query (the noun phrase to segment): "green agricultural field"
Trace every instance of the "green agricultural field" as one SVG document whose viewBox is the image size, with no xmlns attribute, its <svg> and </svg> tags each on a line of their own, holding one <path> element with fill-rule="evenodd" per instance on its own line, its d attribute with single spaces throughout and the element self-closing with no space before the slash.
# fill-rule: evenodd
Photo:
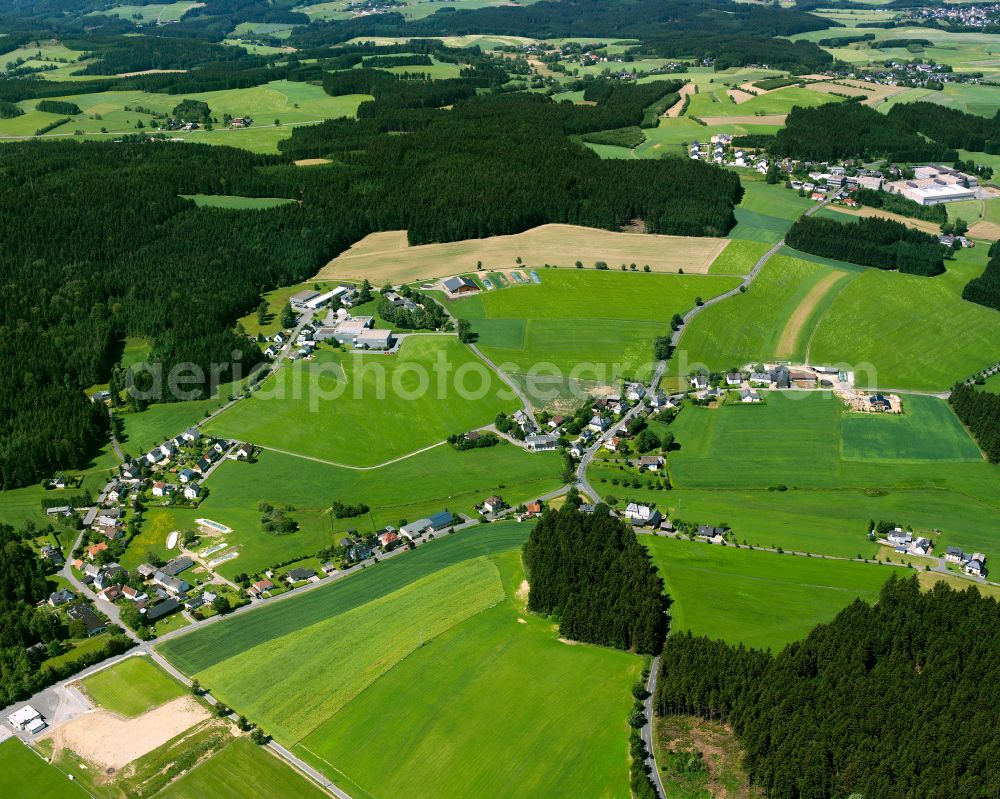
<svg viewBox="0 0 1000 799">
<path fill-rule="evenodd" d="M 253 744 L 242 736 L 156 794 L 158 799 L 242 799 L 273 796 L 283 799 L 324 799 L 328 794 L 262 747 Z"/>
<path fill-rule="evenodd" d="M 838 612 L 857 598 L 870 602 L 876 601 L 882 583 L 895 571 L 890 567 L 846 561 L 835 561 L 680 540 L 643 536 L 643 540 L 664 580 L 666 591 L 673 601 L 670 607 L 672 632 L 686 631 L 752 647 L 779 650 L 787 644 L 805 637 L 816 624 L 831 621 Z"/>
<path fill-rule="evenodd" d="M 632 701 L 629 689 L 639 675 L 642 659 L 621 652 L 585 645 L 568 645 L 557 640 L 553 623 L 527 614 L 515 593 L 522 576 L 517 552 L 507 552 L 494 557 L 503 575 L 508 599 L 464 622 L 407 657 L 294 749 L 357 799 L 393 796 L 433 796 L 445 799 L 472 796 L 504 796 L 516 783 L 518 796 L 533 799 L 567 796 L 625 799 L 630 795 L 627 782 L 627 717 Z M 383 741 L 406 741 L 407 746 L 385 747 Z"/>
<path fill-rule="evenodd" d="M 780 240 L 798 217 L 815 203 L 780 184 L 768 184 L 761 179 L 746 174 L 741 177 L 745 193 L 740 205 L 735 209 L 737 224 L 729 234 L 730 238 L 765 242 L 772 244 Z"/>
<path fill-rule="evenodd" d="M 715 370 L 723 370 L 765 360 L 776 356 L 804 358 L 815 315 L 829 294 L 839 291 L 858 275 L 789 255 L 777 254 L 767 262 L 747 291 L 706 309 L 686 326 L 679 341 L 678 350 L 670 364 L 671 372 L 684 376 L 699 365 Z M 733 242 L 748 246 L 752 242 Z"/>
<path fill-rule="evenodd" d="M 314 361 L 291 362 L 265 381 L 250 399 L 238 403 L 206 425 L 205 432 L 252 442 L 261 446 L 350 466 L 375 466 L 445 440 L 451 434 L 490 424 L 498 412 L 516 410 L 519 404 L 497 375 L 454 336 L 426 335 L 407 338 L 396 355 L 325 350 Z"/>
<path fill-rule="evenodd" d="M 133 456 L 137 456 L 203 420 L 207 415 L 225 405 L 230 399 L 237 386 L 233 384 L 225 384 L 220 386 L 213 397 L 209 399 L 153 404 L 143 411 L 137 412 L 116 411 L 123 423 L 123 434 L 120 441 L 122 449 Z"/>
<path fill-rule="evenodd" d="M 810 357 L 815 362 L 846 363 L 852 365 L 860 386 L 941 391 L 948 389 L 953 383 L 995 362 L 994 343 L 1000 339 L 1000 312 L 961 299 L 961 292 L 966 283 L 983 270 L 987 256 L 984 246 L 959 252 L 956 260 L 947 262 L 947 274 L 928 278 L 869 269 L 843 287 L 816 325 L 810 348 Z"/>
<path fill-rule="evenodd" d="M 138 656 L 126 659 L 111 667 L 98 672 L 83 681 L 83 687 L 92 700 L 105 709 L 124 717 L 135 717 L 171 700 L 187 694 L 186 688 L 147 658 Z"/>
<path fill-rule="evenodd" d="M 211 687 L 213 695 L 260 724 L 286 746 L 300 741 L 325 720 L 332 717 L 354 698 L 414 651 L 468 618 L 497 604 L 505 597 L 498 570 L 490 558 L 483 555 L 437 571 L 394 592 L 281 637 L 271 639 L 196 674 L 199 680 Z M 314 657 L 321 651 L 325 667 L 317 670 Z"/>
<path fill-rule="evenodd" d="M 115 16 L 125 20 L 147 25 L 154 23 L 159 24 L 179 21 L 186 12 L 205 4 L 201 2 L 190 2 L 186 0 L 180 0 L 176 2 L 164 4 L 159 3 L 147 5 L 117 5 L 110 8 L 92 12 L 89 16 L 98 15 Z"/>
<path fill-rule="evenodd" d="M 961 219 L 970 224 L 983 220 L 1000 226 L 1000 197 L 987 200 L 972 200 L 955 202 L 944 204 L 950 221 Z"/>
<path fill-rule="evenodd" d="M 842 452 L 845 459 L 908 460 L 965 460 L 975 462 L 982 461 L 982 456 L 976 444 L 946 403 L 931 397 L 913 395 L 904 397 L 905 413 L 900 415 L 845 414 L 842 420 Z"/>
<path fill-rule="evenodd" d="M 734 287 L 736 278 L 719 276 L 645 274 L 607 270 L 542 270 L 540 285 L 516 286 L 457 301 L 449 306 L 457 316 L 470 319 L 482 350 L 510 373 L 526 375 L 539 364 L 554 364 L 561 377 L 607 383 L 622 375 L 648 377 L 653 359 L 652 342 L 655 337 L 669 333 L 669 320 L 674 313 L 684 313 L 694 307 L 697 296 L 707 299 Z"/>
<path fill-rule="evenodd" d="M 359 104 L 370 98 L 366 95 L 330 97 L 319 86 L 289 81 L 276 81 L 263 85 L 249 88 L 196 93 L 182 96 L 136 91 L 112 91 L 55 98 L 76 103 L 83 111 L 68 123 L 46 134 L 45 138 L 75 136 L 115 136 L 140 130 L 150 132 L 154 118 L 150 113 L 135 111 L 139 107 L 161 114 L 169 114 L 182 98 L 207 102 L 214 117 L 221 119 L 224 114 L 253 117 L 255 124 L 243 129 L 217 127 L 212 130 L 176 131 L 170 133 L 170 137 L 205 143 L 227 144 L 262 152 L 277 152 L 277 141 L 290 136 L 290 126 L 315 123 L 325 119 L 354 115 Z M 14 119 L 0 121 L 0 137 L 30 137 L 37 130 L 58 119 L 59 115 L 36 111 L 37 99 L 18 103 L 27 113 Z"/>
<path fill-rule="evenodd" d="M 1000 371 L 986 380 L 982 390 L 993 393 L 1000 393 Z"/>
<path fill-rule="evenodd" d="M 613 463 L 595 463 L 588 472 L 589 480 L 606 496 L 657 503 L 666 515 L 689 523 L 731 526 L 740 542 L 843 556 L 874 556 L 876 549 L 865 537 L 870 520 L 891 520 L 934 536 L 939 549 L 946 543 L 987 552 L 995 550 L 1000 530 L 1000 474 L 994 466 L 972 456 L 971 441 L 940 399 L 904 395 L 904 417 L 860 417 L 846 411 L 842 402 L 828 394 L 815 392 L 771 392 L 763 406 L 725 406 L 715 409 L 685 407 L 671 427 L 680 448 L 667 457 L 673 490 L 669 492 L 613 484 L 624 476 Z"/>
<path fill-rule="evenodd" d="M 233 210 L 257 210 L 268 209 L 294 203 L 294 200 L 285 198 L 261 198 L 220 195 L 210 195 L 198 194 L 196 195 L 181 195 L 188 199 L 193 200 L 198 207 L 212 207 Z"/>
<path fill-rule="evenodd" d="M 398 525 L 401 519 L 412 521 L 445 509 L 458 513 L 474 514 L 474 507 L 491 494 L 500 493 L 515 506 L 559 487 L 562 458 L 555 452 L 533 454 L 503 442 L 495 447 L 458 452 L 446 445 L 381 468 L 369 470 L 346 469 L 274 452 L 263 452 L 256 463 L 226 462 L 204 483 L 210 493 L 197 510 L 153 507 L 147 510 L 141 533 L 132 540 L 120 562 L 131 569 L 146 561 L 148 550 L 167 557 L 166 540 L 172 530 L 196 529 L 195 519 L 207 517 L 234 529 L 220 540 L 239 550 L 239 557 L 221 564 L 217 570 L 227 577 L 308 556 L 339 541 L 349 527 L 368 533 L 387 524 Z M 291 505 L 299 530 L 288 535 L 272 535 L 262 532 L 258 504 L 262 499 L 276 506 Z M 372 508 L 362 517 L 335 519 L 328 511 L 335 499 L 348 503 L 364 502 Z M 215 540 L 205 539 L 205 548 Z"/>
<path fill-rule="evenodd" d="M 70 781 L 56 768 L 48 764 L 19 740 L 15 738 L 9 738 L 0 744 L 0 795 L 7 797 L 26 796 L 25 789 L 29 786 L 31 799 L 85 799 L 89 795 L 82 788 Z"/>
<path fill-rule="evenodd" d="M 745 240 L 732 240 L 720 256 L 715 259 L 709 269 L 709 274 L 747 275 L 769 248 L 768 244 L 764 242 Z"/>
<path fill-rule="evenodd" d="M 261 644 L 296 633 L 331 616 L 341 614 L 386 596 L 438 571 L 477 557 L 520 548 L 527 539 L 531 525 L 511 523 L 496 523 L 443 536 L 404 554 L 295 598 L 256 610 L 253 614 L 233 617 L 162 644 L 158 649 L 173 663 L 188 675 L 195 675 Z"/>
</svg>

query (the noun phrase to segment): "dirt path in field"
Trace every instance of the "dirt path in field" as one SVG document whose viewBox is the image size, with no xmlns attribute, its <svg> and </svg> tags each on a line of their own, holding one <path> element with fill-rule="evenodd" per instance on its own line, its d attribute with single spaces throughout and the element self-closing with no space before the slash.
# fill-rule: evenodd
<svg viewBox="0 0 1000 799">
<path fill-rule="evenodd" d="M 168 741 L 203 720 L 211 717 L 210 712 L 192 697 L 186 696 L 174 700 L 133 719 L 124 719 L 105 710 L 96 710 L 57 728 L 51 734 L 55 753 L 66 747 L 81 757 L 104 770 L 111 768 L 118 770 L 134 760 L 161 746 Z"/>
<path fill-rule="evenodd" d="M 677 102 L 665 111 L 663 118 L 679 118 L 683 109 L 686 98 L 696 93 L 696 85 L 693 83 L 685 83 L 679 91 L 679 98 Z"/>
<path fill-rule="evenodd" d="M 784 125 L 787 114 L 771 114 L 769 115 L 743 115 L 700 117 L 707 126 L 732 124 L 749 125 Z"/>
<path fill-rule="evenodd" d="M 788 357 L 794 354 L 796 343 L 801 331 L 817 305 L 832 287 L 848 275 L 843 272 L 833 272 L 820 280 L 806 295 L 786 323 L 775 350 L 776 358 Z"/>
</svg>

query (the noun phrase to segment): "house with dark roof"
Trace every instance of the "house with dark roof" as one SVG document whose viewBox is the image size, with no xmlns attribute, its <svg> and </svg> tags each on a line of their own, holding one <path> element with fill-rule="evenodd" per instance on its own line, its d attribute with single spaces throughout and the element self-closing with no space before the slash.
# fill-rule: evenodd
<svg viewBox="0 0 1000 799">
<path fill-rule="evenodd" d="M 451 294 L 471 294 L 479 291 L 479 287 L 474 281 L 469 278 L 460 276 L 446 279 L 441 283 L 446 291 Z"/>
<path fill-rule="evenodd" d="M 68 607 L 67 615 L 70 619 L 83 621 L 85 627 L 87 636 L 90 637 L 97 635 L 105 631 L 107 627 L 106 623 L 99 618 L 90 607 L 84 604 L 79 604 Z"/>
<path fill-rule="evenodd" d="M 291 584 L 311 579 L 316 576 L 315 570 L 298 567 L 290 570 L 286 575 L 286 580 Z"/>
<path fill-rule="evenodd" d="M 148 621 L 154 622 L 180 609 L 181 605 L 179 601 L 171 596 L 151 607 L 144 608 L 139 612 L 143 613 Z"/>
<path fill-rule="evenodd" d="M 194 561 L 188 556 L 179 556 L 170 560 L 160 568 L 160 571 L 167 575 L 174 576 L 186 570 L 194 565 Z"/>
<path fill-rule="evenodd" d="M 47 603 L 53 607 L 58 607 L 74 600 L 76 596 L 72 591 L 67 588 L 60 589 L 62 590 L 51 593 Z"/>
<path fill-rule="evenodd" d="M 791 376 L 790 371 L 787 366 L 781 365 L 771 370 L 770 376 L 770 380 L 778 389 L 786 389 L 791 387 Z"/>
<path fill-rule="evenodd" d="M 442 529 L 451 525 L 455 522 L 455 518 L 453 514 L 447 510 L 429 516 L 429 526 L 435 531 Z"/>
</svg>

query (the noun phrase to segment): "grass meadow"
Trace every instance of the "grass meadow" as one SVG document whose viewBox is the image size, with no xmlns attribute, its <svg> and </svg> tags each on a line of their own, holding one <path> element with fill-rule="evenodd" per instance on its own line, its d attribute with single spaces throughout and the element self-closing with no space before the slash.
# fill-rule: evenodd
<svg viewBox="0 0 1000 799">
<path fill-rule="evenodd" d="M 254 442 L 258 445 L 351 466 L 374 466 L 445 440 L 451 434 L 490 424 L 498 412 L 517 409 L 518 401 L 490 368 L 454 336 L 420 335 L 405 339 L 397 354 L 339 352 L 323 349 L 314 361 L 291 362 L 267 379 L 252 397 L 233 406 L 204 426 L 208 433 Z"/>
<path fill-rule="evenodd" d="M 669 333 L 669 318 L 675 313 L 686 313 L 700 296 L 706 299 L 736 286 L 737 278 L 723 276 L 665 275 L 584 269 L 541 270 L 541 284 L 511 287 L 456 301 L 449 306 L 453 313 L 472 322 L 473 330 L 479 334 L 478 345 L 497 363 L 510 365 L 508 373 L 525 374 L 538 364 L 555 364 L 565 377 L 579 364 L 595 366 L 591 369 L 580 368 L 574 377 L 606 383 L 621 375 L 647 376 L 653 360 L 652 339 Z"/>
<path fill-rule="evenodd" d="M 798 217 L 814 203 L 810 200 L 803 197 L 779 184 L 768 184 L 759 178 L 743 174 L 742 179 L 744 196 L 740 204 L 735 210 L 737 224 L 729 234 L 731 239 L 745 239 L 773 244 L 780 240 Z"/>
<path fill-rule="evenodd" d="M 829 94 L 795 86 L 764 93 L 738 104 L 731 99 L 723 87 L 712 91 L 702 91 L 692 96 L 687 111 L 687 115 L 702 118 L 710 118 L 730 116 L 742 117 L 787 114 L 794 106 L 805 107 L 813 107 L 832 102 L 838 102 L 844 99 Z"/>
<path fill-rule="evenodd" d="M 285 198 L 267 198 L 245 197 L 229 195 L 213 195 L 197 194 L 195 195 L 181 195 L 188 199 L 193 200 L 198 207 L 212 207 L 230 210 L 264 210 L 289 204 L 296 201 Z"/>
<path fill-rule="evenodd" d="M 34 799 L 85 799 L 89 795 L 81 787 L 70 781 L 58 770 L 32 751 L 18 739 L 12 737 L 0 743 L 0 795 L 7 797 L 16 797 L 29 795 Z M 30 785 L 30 794 L 24 793 Z"/>
<path fill-rule="evenodd" d="M 1000 340 L 1000 312 L 961 299 L 961 291 L 969 280 L 983 271 L 986 259 L 986 247 L 960 251 L 955 260 L 946 262 L 946 274 L 932 278 L 868 269 L 845 285 L 818 321 L 810 346 L 810 358 L 816 362 L 846 363 L 854 365 L 860 386 L 937 391 L 945 391 L 956 382 L 995 362 L 995 342 Z"/>
<path fill-rule="evenodd" d="M 206 399 L 154 404 L 139 412 L 116 411 L 123 424 L 120 443 L 124 451 L 134 456 L 138 456 L 166 440 L 179 434 L 228 402 L 234 390 L 238 387 L 234 384 L 225 384 L 220 386 L 213 397 Z"/>
<path fill-rule="evenodd" d="M 240 737 L 155 795 L 160 799 L 246 799 L 250 797 L 280 797 L 284 799 L 322 799 L 329 795 L 263 747 L 253 744 L 245 737 Z"/>
<path fill-rule="evenodd" d="M 171 700 L 185 695 L 187 691 L 182 685 L 146 657 L 137 656 L 128 658 L 113 666 L 98 672 L 83 681 L 83 687 L 92 700 L 105 709 L 124 717 L 136 717 Z"/>
<path fill-rule="evenodd" d="M 560 643 L 553 623 L 525 613 L 518 551 L 531 527 L 499 522 L 438 540 L 344 580 L 257 611 L 253 619 L 236 617 L 164 644 L 161 649 L 176 665 L 197 677 L 234 708 L 260 724 L 357 799 L 402 795 L 503 795 L 503 786 L 516 782 L 523 796 L 540 798 L 567 792 L 596 797 L 627 797 L 627 714 L 632 701 L 629 690 L 643 664 L 639 657 L 601 648 Z M 323 653 L 326 668 L 316 673 L 297 652 Z M 407 742 L 405 746 L 384 746 L 385 741 Z M 273 671 L 280 679 L 261 678 Z"/>
<path fill-rule="evenodd" d="M 642 540 L 651 554 L 672 600 L 670 608 L 672 631 L 686 631 L 756 648 L 769 648 L 776 652 L 787 644 L 805 637 L 816 624 L 830 621 L 841 610 L 857 598 L 876 602 L 881 584 L 894 572 L 892 567 L 789 555 L 682 540 L 644 536 Z"/>
<path fill-rule="evenodd" d="M 129 569 L 145 561 L 148 550 L 166 557 L 166 539 L 172 530 L 196 529 L 195 518 L 208 517 L 233 529 L 222 540 L 239 551 L 239 557 L 219 565 L 217 570 L 227 577 L 310 555 L 337 542 L 348 527 L 368 532 L 405 519 L 412 521 L 444 509 L 472 515 L 475 506 L 491 494 L 499 493 L 515 506 L 559 487 L 562 458 L 554 452 L 532 454 L 504 442 L 495 447 L 458 452 L 446 444 L 400 462 L 373 470 L 346 469 L 274 452 L 263 452 L 256 463 L 226 462 L 205 482 L 210 493 L 197 510 L 153 507 L 147 510 L 141 533 L 132 540 L 121 561 Z M 271 535 L 261 531 L 258 504 L 262 499 L 276 506 L 290 505 L 299 529 L 288 535 Z M 371 507 L 368 515 L 338 520 L 327 511 L 336 499 L 349 503 L 363 502 Z"/>
<path fill-rule="evenodd" d="M 709 269 L 709 274 L 744 275 L 748 274 L 759 260 L 770 247 L 766 242 L 747 240 L 733 240 L 712 264 Z"/>
</svg>

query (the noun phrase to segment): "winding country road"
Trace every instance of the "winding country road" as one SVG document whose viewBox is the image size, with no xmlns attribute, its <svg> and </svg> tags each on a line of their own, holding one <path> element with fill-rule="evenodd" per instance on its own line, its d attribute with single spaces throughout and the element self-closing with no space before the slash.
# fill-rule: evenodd
<svg viewBox="0 0 1000 799">
<path fill-rule="evenodd" d="M 652 660 L 646 688 L 648 695 L 645 701 L 645 712 L 646 722 L 641 731 L 641 736 L 647 748 L 647 757 L 646 761 L 652 784 L 657 791 L 660 799 L 665 799 L 666 793 L 655 759 L 654 740 L 654 704 L 659 667 L 659 655 Z"/>
</svg>

